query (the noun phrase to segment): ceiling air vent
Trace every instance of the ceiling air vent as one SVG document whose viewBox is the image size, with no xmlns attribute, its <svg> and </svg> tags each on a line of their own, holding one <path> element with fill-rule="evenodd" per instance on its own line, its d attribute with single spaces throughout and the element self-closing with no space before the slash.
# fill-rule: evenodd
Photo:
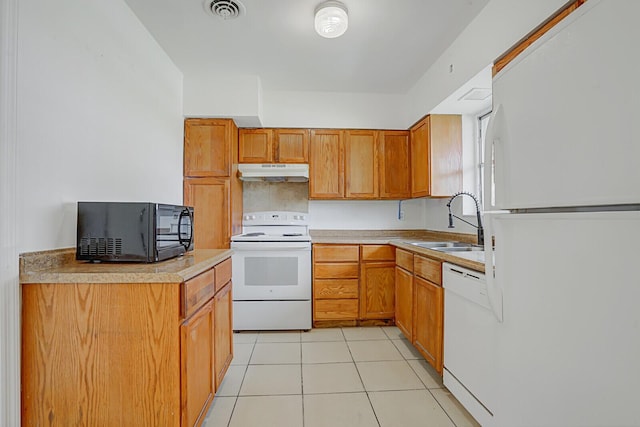
<svg viewBox="0 0 640 427">
<path fill-rule="evenodd" d="M 206 0 L 204 4 L 207 11 L 213 15 L 222 19 L 226 20 L 235 19 L 245 13 L 244 5 L 237 0 Z"/>
<path fill-rule="evenodd" d="M 476 88 L 474 87 L 468 91 L 458 99 L 459 101 L 463 100 L 474 101 L 481 101 L 486 99 L 492 95 L 492 88 Z"/>
</svg>

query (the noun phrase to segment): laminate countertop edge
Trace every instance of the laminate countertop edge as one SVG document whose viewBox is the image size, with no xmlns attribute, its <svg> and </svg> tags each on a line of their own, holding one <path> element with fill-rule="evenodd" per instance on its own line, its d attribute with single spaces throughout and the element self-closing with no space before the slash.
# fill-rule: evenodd
<svg viewBox="0 0 640 427">
<path fill-rule="evenodd" d="M 23 257 L 28 257 L 29 253 L 21 255 L 20 284 L 67 284 L 150 283 L 180 283 L 190 279 L 208 270 L 231 256 L 234 251 L 227 249 L 201 249 L 188 252 L 182 256 L 168 260 L 155 263 L 95 263 L 72 260 L 67 260 L 60 264 L 47 265 L 40 269 L 36 266 L 23 268 L 29 262 L 23 262 Z M 42 258 L 42 252 L 37 254 Z"/>
</svg>

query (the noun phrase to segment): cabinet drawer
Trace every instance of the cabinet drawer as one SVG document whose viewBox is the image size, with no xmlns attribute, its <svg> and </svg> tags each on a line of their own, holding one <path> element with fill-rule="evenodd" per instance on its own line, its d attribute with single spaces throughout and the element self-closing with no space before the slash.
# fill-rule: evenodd
<svg viewBox="0 0 640 427">
<path fill-rule="evenodd" d="M 358 314 L 358 299 L 328 299 L 326 300 L 316 300 L 314 307 L 314 316 L 315 320 L 353 320 L 357 318 Z"/>
<path fill-rule="evenodd" d="M 359 245 L 313 245 L 314 261 L 319 262 L 340 262 L 359 261 Z"/>
<path fill-rule="evenodd" d="M 358 279 L 321 279 L 319 280 L 315 280 L 313 284 L 314 290 L 314 298 L 319 299 L 335 299 L 358 298 Z"/>
<path fill-rule="evenodd" d="M 364 261 L 395 261 L 395 248 L 390 245 L 361 245 L 361 259 Z"/>
<path fill-rule="evenodd" d="M 215 276 L 214 269 L 211 269 L 191 279 L 184 282 L 182 296 L 182 315 L 184 319 L 190 316 L 208 301 L 215 294 Z"/>
<path fill-rule="evenodd" d="M 230 257 L 228 259 L 218 264 L 214 267 L 215 273 L 215 292 L 217 292 L 221 289 L 231 280 L 232 270 L 232 262 Z"/>
<path fill-rule="evenodd" d="M 441 262 L 420 256 L 415 255 L 414 258 L 414 269 L 415 275 L 419 276 L 430 281 L 435 284 L 441 285 Z"/>
<path fill-rule="evenodd" d="M 402 268 L 412 273 L 414 269 L 414 257 L 413 253 L 400 249 L 396 249 L 396 264 Z"/>
<path fill-rule="evenodd" d="M 359 276 L 359 263 L 355 262 L 350 263 L 318 263 L 314 264 L 314 269 L 313 274 L 315 279 L 329 279 L 333 278 L 338 279 L 345 279 L 352 278 L 357 279 Z"/>
</svg>

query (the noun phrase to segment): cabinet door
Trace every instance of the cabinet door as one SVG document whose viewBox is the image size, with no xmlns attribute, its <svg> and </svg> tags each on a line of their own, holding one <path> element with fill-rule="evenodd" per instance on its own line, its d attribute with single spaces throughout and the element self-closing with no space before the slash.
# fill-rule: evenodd
<svg viewBox="0 0 640 427">
<path fill-rule="evenodd" d="M 432 115 L 430 122 L 430 155 L 429 159 L 430 167 L 430 191 L 429 195 L 432 197 L 448 197 L 462 190 L 462 150 L 461 115 Z"/>
<path fill-rule="evenodd" d="M 340 199 L 344 198 L 344 147 L 343 136 L 344 132 L 339 130 L 311 130 L 310 149 L 310 155 L 309 159 L 310 163 L 309 196 L 310 199 Z"/>
<path fill-rule="evenodd" d="M 413 275 L 408 271 L 396 266 L 395 269 L 395 319 L 396 325 L 410 342 L 413 342 L 413 329 L 412 325 L 413 311 Z"/>
<path fill-rule="evenodd" d="M 414 344 L 427 361 L 440 373 L 442 372 L 443 325 L 443 288 L 423 279 L 419 277 L 414 277 L 414 316 L 413 320 L 414 332 Z"/>
<path fill-rule="evenodd" d="M 233 146 L 237 139 L 237 128 L 232 119 L 186 119 L 185 123 L 184 156 L 184 177 L 227 177 L 231 176 L 233 160 Z"/>
<path fill-rule="evenodd" d="M 274 129 L 275 162 L 280 163 L 308 163 L 309 159 L 309 129 Z"/>
<path fill-rule="evenodd" d="M 182 414 L 182 426 L 189 426 L 198 425 L 206 415 L 208 409 L 213 399 L 214 390 L 213 355 L 214 336 L 213 313 L 213 299 L 190 318 L 183 323 L 180 328 L 181 334 L 181 366 Z"/>
<path fill-rule="evenodd" d="M 228 248 L 230 243 L 230 179 L 204 178 L 186 178 L 184 184 L 184 204 L 194 207 L 194 249 L 205 249 Z"/>
<path fill-rule="evenodd" d="M 378 180 L 378 162 L 377 131 L 363 130 L 347 130 L 345 133 L 345 197 L 351 199 L 370 199 L 377 198 L 379 193 Z"/>
<path fill-rule="evenodd" d="M 273 129 L 239 129 L 239 163 L 270 163 L 274 161 Z"/>
<path fill-rule="evenodd" d="M 410 147 L 411 169 L 411 197 L 424 197 L 429 195 L 429 179 L 430 175 L 429 166 L 429 115 L 413 127 L 410 131 Z"/>
<path fill-rule="evenodd" d="M 393 319 L 395 310 L 395 262 L 368 262 L 361 264 L 360 287 L 360 319 Z"/>
<path fill-rule="evenodd" d="M 233 356 L 232 316 L 231 280 L 214 296 L 214 312 L 215 316 L 214 331 L 215 341 L 214 339 L 215 363 L 215 383 L 216 389 L 219 387 L 232 360 Z"/>
<path fill-rule="evenodd" d="M 405 131 L 380 131 L 379 136 L 380 183 L 379 194 L 381 198 L 394 199 L 411 198 L 411 186 L 410 173 L 411 167 L 409 153 L 409 132 Z"/>
</svg>

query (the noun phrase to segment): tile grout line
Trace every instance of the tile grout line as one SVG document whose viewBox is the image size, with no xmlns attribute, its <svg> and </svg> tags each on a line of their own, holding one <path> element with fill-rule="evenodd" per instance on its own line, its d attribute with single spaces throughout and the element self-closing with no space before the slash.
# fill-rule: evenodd
<svg viewBox="0 0 640 427">
<path fill-rule="evenodd" d="M 227 427 L 230 427 L 231 421 L 233 418 L 240 395 L 240 392 L 246 376 L 247 370 L 248 372 L 249 363 L 253 354 L 254 349 L 257 342 L 257 335 L 256 338 L 253 344 L 249 358 L 246 365 L 245 365 L 241 383 L 236 396 L 235 397 L 234 405 L 233 406 L 229 419 L 227 422 Z"/>
<path fill-rule="evenodd" d="M 430 389 L 427 389 L 438 405 L 443 411 L 450 420 L 455 427 L 457 427 L 457 425 L 451 416 L 448 412 L 443 406 L 433 393 L 432 393 Z"/>
<path fill-rule="evenodd" d="M 359 369 L 357 364 L 352 354 L 350 348 L 347 343 L 347 349 L 348 347 L 350 353 L 353 360 L 353 362 L 361 382 L 366 396 L 377 423 L 379 427 L 383 427 L 382 426 L 377 413 L 370 398 L 369 392 L 366 388 Z M 386 334 L 383 329 L 383 332 L 386 336 Z M 345 342 L 346 340 L 346 335 L 345 337 Z"/>
</svg>

